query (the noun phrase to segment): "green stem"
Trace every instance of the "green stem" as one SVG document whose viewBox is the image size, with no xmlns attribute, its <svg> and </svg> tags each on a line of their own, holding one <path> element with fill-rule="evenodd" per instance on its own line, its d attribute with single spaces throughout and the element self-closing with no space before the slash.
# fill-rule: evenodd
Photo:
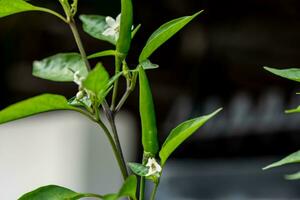
<svg viewBox="0 0 300 200">
<path fill-rule="evenodd" d="M 128 173 L 127 169 L 126 164 L 123 153 L 119 138 L 115 122 L 115 118 L 114 115 L 109 108 L 109 107 L 106 101 L 105 100 L 102 104 L 104 111 L 106 115 L 108 121 L 111 127 L 114 138 L 115 143 L 121 159 L 123 168 L 125 168 L 126 174 L 126 178 L 128 177 Z"/>
<path fill-rule="evenodd" d="M 145 192 L 145 177 L 142 176 L 140 179 L 140 186 L 139 190 L 140 188 L 139 196 L 139 200 L 144 200 Z M 145 154 L 143 154 L 142 164 L 145 165 L 146 165 L 147 161 L 147 156 L 146 158 Z"/>
<path fill-rule="evenodd" d="M 155 200 L 155 198 L 157 191 L 159 183 L 155 183 L 153 190 L 151 194 L 151 196 L 150 200 Z"/>
<path fill-rule="evenodd" d="M 118 89 L 118 79 L 117 79 L 114 84 L 112 99 L 111 105 L 111 109 L 114 113 L 116 101 Z M 122 63 L 122 59 L 119 54 L 118 52 L 115 57 L 115 74 L 118 74 L 120 71 Z"/>
<path fill-rule="evenodd" d="M 78 0 L 73 0 L 73 3 L 71 5 L 71 10 L 72 16 L 76 15 L 77 11 L 78 4 Z"/>
<path fill-rule="evenodd" d="M 87 70 L 90 71 L 91 69 L 89 62 L 87 58 L 85 50 L 79 34 L 78 30 L 76 26 L 76 23 L 71 12 L 71 9 L 68 3 L 64 2 L 61 0 L 59 0 L 59 1 L 62 6 L 66 16 L 67 16 L 67 22 L 69 25 L 72 32 L 78 48 L 82 58 L 84 60 Z"/>
<path fill-rule="evenodd" d="M 137 74 L 138 73 L 134 72 L 133 77 L 131 82 L 127 83 L 127 87 L 126 91 L 118 104 L 115 110 L 115 112 L 118 112 L 122 107 L 130 95 L 133 91 L 135 87 L 136 84 Z"/>
<path fill-rule="evenodd" d="M 99 116 L 99 111 L 96 109 L 95 108 L 96 114 L 95 113 L 96 118 L 95 118 L 89 114 L 83 111 L 83 110 L 78 109 L 75 111 L 77 111 L 83 114 L 96 123 L 101 127 L 108 139 L 113 151 L 114 155 L 116 159 L 121 172 L 124 180 L 128 177 L 128 174 L 127 169 L 123 162 L 122 161 L 121 155 L 119 153 L 113 138 L 110 133 L 108 129 L 105 125 L 101 120 Z"/>
<path fill-rule="evenodd" d="M 58 13 L 49 9 L 40 7 L 39 6 L 38 11 L 40 11 L 45 12 L 53 15 L 57 17 L 66 23 L 68 23 L 67 19 Z"/>
<path fill-rule="evenodd" d="M 88 70 L 89 72 L 91 69 L 91 68 L 87 58 L 85 50 L 83 45 L 77 28 L 74 19 L 71 19 L 71 22 L 70 20 L 69 25 L 73 34 L 75 40 L 77 45 L 82 58 L 83 59 Z"/>
<path fill-rule="evenodd" d="M 110 133 L 106 126 L 104 124 L 101 120 L 98 120 L 97 123 L 103 130 L 109 141 L 112 148 L 114 154 L 119 166 L 121 172 L 124 180 L 126 179 L 128 175 L 127 176 L 127 171 L 126 167 L 124 167 L 122 160 L 122 159 L 114 142 L 113 138 Z"/>
</svg>

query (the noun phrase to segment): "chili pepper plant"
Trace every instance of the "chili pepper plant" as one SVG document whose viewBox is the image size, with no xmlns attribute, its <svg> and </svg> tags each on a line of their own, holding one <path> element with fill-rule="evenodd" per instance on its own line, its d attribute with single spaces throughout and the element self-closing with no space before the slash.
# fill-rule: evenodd
<svg viewBox="0 0 300 200">
<path fill-rule="evenodd" d="M 279 69 L 267 67 L 263 67 L 266 68 L 264 69 L 276 75 L 293 81 L 300 82 L 300 70 L 299 68 Z M 298 163 L 300 162 L 300 150 L 296 152 L 295 152 L 284 158 L 267 166 L 263 168 L 265 170 L 273 168 L 278 167 L 289 164 Z M 300 179 L 300 170 L 299 172 L 292 174 L 286 175 L 285 178 L 289 180 L 296 180 Z M 294 113 L 299 113 L 300 111 L 300 106 L 296 107 L 298 108 L 286 110 L 285 113 L 289 114 Z"/>
<path fill-rule="evenodd" d="M 0 111 L 0 124 L 42 113 L 59 110 L 69 110 L 80 113 L 98 125 L 101 132 L 106 135 L 120 170 L 124 182 L 120 190 L 113 194 L 95 194 L 76 192 L 61 186 L 53 185 L 43 186 L 20 197 L 19 200 L 51 200 L 76 199 L 91 197 L 107 200 L 113 200 L 125 197 L 132 199 L 154 199 L 166 162 L 175 149 L 222 109 L 219 109 L 210 114 L 185 121 L 173 129 L 163 144 L 159 145 L 154 106 L 151 89 L 147 76 L 147 71 L 159 68 L 149 60 L 152 54 L 163 44 L 202 12 L 202 10 L 192 15 L 175 19 L 164 24 L 154 31 L 145 44 L 138 57 L 137 65 L 131 67 L 127 63 L 127 57 L 130 50 L 132 40 L 142 26 L 133 24 L 133 6 L 131 0 L 121 0 L 121 10 L 119 15 L 115 18 L 109 16 L 93 15 L 79 15 L 83 30 L 91 37 L 111 43 L 111 49 L 101 50 L 91 55 L 87 55 L 77 28 L 77 21 L 78 0 L 57 0 L 57 5 L 62 7 L 63 14 L 47 8 L 35 6 L 24 0 L 0 0 L 0 18 L 26 11 L 38 11 L 51 14 L 69 26 L 78 48 L 78 52 L 64 52 L 33 62 L 33 76 L 52 81 L 63 82 L 73 82 L 79 87 L 73 98 L 67 99 L 63 96 L 55 94 L 43 94 L 14 104 Z M 139 109 L 142 128 L 141 132 L 143 157 L 139 163 L 128 163 L 124 158 L 115 122 L 115 118 L 132 92 L 139 85 Z M 103 66 L 99 59 L 105 56 L 114 57 L 115 62 L 114 66 Z M 154 186 L 150 197 L 145 197 L 145 181 L 152 182 Z M 121 90 L 119 82 L 123 78 L 127 84 L 122 95 L 117 93 Z M 108 74 L 106 67 L 114 67 L 114 74 Z M 94 67 L 90 65 L 90 59 L 99 60 Z M 104 119 L 108 121 L 108 125 L 103 123 Z"/>
</svg>

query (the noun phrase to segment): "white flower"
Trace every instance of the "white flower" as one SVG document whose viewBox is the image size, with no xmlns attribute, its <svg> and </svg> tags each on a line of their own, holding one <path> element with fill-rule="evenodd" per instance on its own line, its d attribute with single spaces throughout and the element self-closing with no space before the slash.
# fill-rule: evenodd
<svg viewBox="0 0 300 200">
<path fill-rule="evenodd" d="M 109 16 L 105 18 L 108 27 L 107 28 L 102 34 L 106 36 L 112 36 L 117 40 L 119 36 L 120 29 L 121 15 L 120 13 L 115 20 L 114 18 L 113 18 Z"/>
<path fill-rule="evenodd" d="M 80 71 L 76 71 L 73 76 L 73 80 L 80 88 L 82 86 L 82 82 L 84 79 L 84 77 L 80 76 Z"/>
<path fill-rule="evenodd" d="M 107 16 L 105 20 L 106 20 L 106 23 L 108 27 L 106 28 L 102 34 L 105 36 L 110 36 L 115 37 L 113 38 L 117 41 L 119 37 L 120 29 L 121 18 L 121 14 L 119 14 L 116 18 L 116 19 L 113 18 L 109 16 Z M 132 26 L 132 31 L 134 28 L 134 26 Z"/>
<path fill-rule="evenodd" d="M 83 98 L 85 94 L 84 91 L 81 90 L 77 92 L 76 95 L 76 99 L 78 99 L 78 100 Z"/>
<path fill-rule="evenodd" d="M 147 162 L 146 167 L 150 168 L 149 169 L 148 174 L 147 172 L 146 176 L 150 176 L 159 174 L 162 170 L 161 166 L 156 162 L 155 158 L 149 158 Z"/>
</svg>

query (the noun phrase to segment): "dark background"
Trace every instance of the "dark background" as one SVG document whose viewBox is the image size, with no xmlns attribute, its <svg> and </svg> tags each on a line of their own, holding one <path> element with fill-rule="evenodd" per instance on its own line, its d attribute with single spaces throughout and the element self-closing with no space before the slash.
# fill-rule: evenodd
<svg viewBox="0 0 300 200">
<path fill-rule="evenodd" d="M 141 23 L 142 27 L 133 42 L 129 63 L 132 67 L 137 64 L 137 57 L 147 39 L 156 28 L 169 20 L 185 15 L 190 15 L 202 9 L 206 10 L 178 34 L 159 49 L 151 58 L 152 62 L 160 64 L 160 69 L 149 71 L 156 107 L 161 142 L 165 138 L 170 129 L 180 122 L 197 115 L 207 114 L 220 107 L 224 107 L 224 111 L 204 128 L 202 133 L 194 137 L 176 151 L 175 158 L 221 158 L 281 156 L 298 150 L 300 140 L 298 123 L 300 119 L 297 115 L 288 116 L 283 114 L 284 109 L 297 106 L 298 99 L 296 94 L 299 84 L 272 75 L 264 70 L 263 65 L 282 68 L 300 66 L 300 2 L 295 0 L 246 0 L 242 1 L 234 0 L 225 1 L 207 0 L 153 0 L 151 1 L 134 1 L 135 15 L 135 24 Z M 31 61 L 44 58 L 59 52 L 67 52 L 78 51 L 71 33 L 67 26 L 51 15 L 34 12 L 7 17 L 0 20 L 0 32 L 1 74 L 0 78 L 1 90 L 0 107 L 3 108 L 22 99 L 46 92 L 57 93 L 70 97 L 76 93 L 77 87 L 72 83 L 56 83 L 36 78 L 31 75 Z M 80 2 L 79 13 L 117 16 L 119 12 L 119 1 L 115 0 L 106 1 L 86 0 Z M 80 30 L 88 54 L 105 49 L 114 48 L 109 44 L 93 39 Z M 126 109 L 134 113 L 138 121 L 138 94 L 135 90 L 126 105 Z M 31 4 L 47 6 L 61 12 L 59 5 L 56 1 L 42 1 L 32 0 Z M 113 60 L 106 57 L 103 61 L 109 71 L 113 70 Z M 78 26 L 81 30 L 81 22 L 77 20 Z"/>
</svg>

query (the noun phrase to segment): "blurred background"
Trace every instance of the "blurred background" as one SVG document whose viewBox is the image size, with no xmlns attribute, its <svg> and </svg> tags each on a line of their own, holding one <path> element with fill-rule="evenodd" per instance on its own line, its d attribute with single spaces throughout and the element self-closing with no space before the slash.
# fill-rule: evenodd
<svg viewBox="0 0 300 200">
<path fill-rule="evenodd" d="M 151 61 L 160 65 L 159 69 L 148 71 L 155 101 L 160 139 L 162 143 L 171 129 L 184 120 L 209 113 L 220 107 L 224 108 L 223 112 L 207 124 L 172 155 L 173 160 L 167 165 L 157 199 L 288 199 L 300 199 L 299 181 L 285 181 L 282 175 L 297 172 L 298 166 L 291 166 L 263 172 L 262 167 L 299 149 L 300 137 L 300 115 L 285 115 L 284 110 L 298 106 L 300 99 L 295 93 L 300 91 L 297 83 L 274 76 L 264 70 L 263 66 L 283 68 L 300 66 L 300 2 L 295 0 L 276 0 L 270 1 L 246 0 L 242 1 L 234 0 L 223 1 L 209 0 L 154 0 L 150 1 L 134 1 L 135 17 L 135 24 L 141 23 L 142 27 L 134 39 L 128 63 L 133 67 L 137 64 L 137 58 L 143 46 L 152 32 L 162 24 L 172 19 L 204 9 L 203 13 L 153 55 Z M 0 107 L 3 108 L 17 101 L 42 93 L 57 93 L 70 97 L 76 93 L 76 84 L 55 83 L 33 77 L 31 73 L 33 60 L 38 60 L 56 53 L 78 51 L 68 27 L 52 16 L 41 13 L 23 13 L 0 20 L 0 36 L 1 68 L 0 78 L 1 90 Z M 120 131 L 129 126 L 131 130 L 124 131 L 135 137 L 134 143 L 140 151 L 139 138 L 138 91 L 134 91 L 125 107 L 123 125 Z M 117 16 L 120 10 L 119 1 L 80 0 L 79 13 Z M 89 54 L 105 49 L 113 48 L 110 44 L 93 39 L 82 31 L 81 35 Z M 32 4 L 41 5 L 61 11 L 56 1 L 44 0 L 31 0 Z M 109 71 L 113 71 L 113 58 L 104 58 L 103 62 Z M 88 151 L 98 145 L 92 144 L 91 140 L 85 140 L 84 149 Z M 86 179 L 87 183 L 84 188 L 96 192 L 95 184 Z M 1 133 L 17 126 L 22 133 L 23 124 L 0 128 Z M 134 150 L 130 153 L 131 160 L 139 159 L 142 155 L 134 154 Z M 0 147 L 0 156 L 8 150 Z M 101 161 L 96 156 L 90 163 Z M 30 132 L 38 132 L 38 128 Z M 58 152 L 52 156 L 60 156 Z M 124 146 L 131 142 L 125 141 Z M 91 169 L 86 165 L 85 170 Z M 66 144 L 62 143 L 62 150 Z"/>
</svg>

